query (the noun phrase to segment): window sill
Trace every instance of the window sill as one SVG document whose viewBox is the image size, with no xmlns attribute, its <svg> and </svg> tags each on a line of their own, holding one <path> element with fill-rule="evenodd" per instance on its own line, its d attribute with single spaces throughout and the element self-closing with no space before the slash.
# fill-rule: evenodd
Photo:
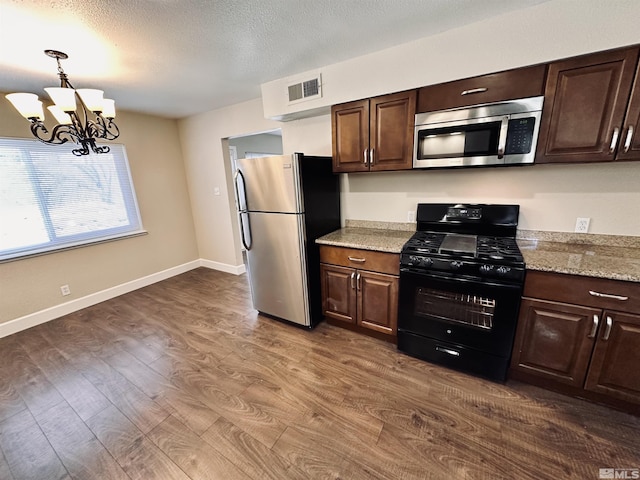
<svg viewBox="0 0 640 480">
<path fill-rule="evenodd" d="M 115 241 L 137 237 L 146 235 L 149 233 L 145 230 L 141 230 L 139 231 L 117 235 L 111 237 L 99 239 L 96 240 L 63 246 L 44 248 L 40 250 L 26 253 L 18 253 L 0 258 L 0 264 L 9 262 L 22 260 L 44 255 L 53 254 L 75 249 L 82 248 Z"/>
</svg>

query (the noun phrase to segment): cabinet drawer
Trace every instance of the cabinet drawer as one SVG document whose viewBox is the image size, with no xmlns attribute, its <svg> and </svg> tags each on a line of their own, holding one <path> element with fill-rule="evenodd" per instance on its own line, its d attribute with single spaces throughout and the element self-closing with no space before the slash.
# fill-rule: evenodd
<svg viewBox="0 0 640 480">
<path fill-rule="evenodd" d="M 546 73 L 546 64 L 522 68 L 445 83 L 421 88 L 418 92 L 418 104 L 416 113 L 420 113 L 477 104 L 543 95 Z"/>
<path fill-rule="evenodd" d="M 395 275 L 399 275 L 399 254 L 348 248 L 320 245 L 320 261 L 323 263 L 345 266 L 359 269 Z"/>
<path fill-rule="evenodd" d="M 562 274 L 550 272 L 527 271 L 524 288 L 524 296 L 556 301 L 573 304 L 632 313 L 640 313 L 640 287 L 639 283 Z M 610 298 L 611 295 L 622 298 Z"/>
</svg>

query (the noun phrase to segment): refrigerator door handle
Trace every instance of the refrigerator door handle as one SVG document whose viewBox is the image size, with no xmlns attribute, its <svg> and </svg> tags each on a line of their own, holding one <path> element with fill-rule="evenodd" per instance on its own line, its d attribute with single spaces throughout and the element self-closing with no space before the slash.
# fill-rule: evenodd
<svg viewBox="0 0 640 480">
<path fill-rule="evenodd" d="M 244 176 L 240 169 L 236 169 L 234 176 L 235 192 L 237 207 L 238 211 L 241 212 L 246 211 L 247 202 L 246 195 L 246 184 Z M 239 177 L 241 177 L 243 186 L 244 197 L 244 203 L 245 201 L 244 208 L 240 201 L 240 192 L 238 180 Z"/>
<path fill-rule="evenodd" d="M 249 215 L 246 209 L 247 204 L 246 193 L 246 184 L 244 176 L 240 169 L 236 169 L 234 177 L 236 201 L 238 210 L 238 216 L 241 234 L 241 240 L 243 245 L 246 250 L 250 250 L 252 245 L 252 241 Z M 241 201 L 239 192 L 240 192 L 238 180 L 240 176 L 242 180 L 244 196 L 244 209 Z M 243 219 L 243 214 L 247 214 L 247 229 L 249 233 L 249 242 L 247 245 Z"/>
<path fill-rule="evenodd" d="M 249 213 L 246 211 L 240 211 L 239 214 L 239 219 L 241 238 L 242 243 L 244 247 L 247 251 L 251 250 L 252 244 L 252 239 L 250 221 Z M 247 215 L 247 229 L 249 233 L 249 242 L 247 245 L 243 219 L 243 215 Z"/>
</svg>

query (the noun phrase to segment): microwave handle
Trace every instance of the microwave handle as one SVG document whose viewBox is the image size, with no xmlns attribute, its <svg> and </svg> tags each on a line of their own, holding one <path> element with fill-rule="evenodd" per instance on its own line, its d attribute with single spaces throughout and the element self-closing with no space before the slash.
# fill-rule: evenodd
<svg viewBox="0 0 640 480">
<path fill-rule="evenodd" d="M 502 118 L 501 125 L 498 142 L 498 159 L 504 158 L 508 130 L 509 116 L 503 116 Z"/>
</svg>

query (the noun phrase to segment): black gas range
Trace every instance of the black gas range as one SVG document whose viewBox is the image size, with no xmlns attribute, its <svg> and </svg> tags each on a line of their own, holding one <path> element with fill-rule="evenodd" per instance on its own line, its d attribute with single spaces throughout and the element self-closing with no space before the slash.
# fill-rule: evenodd
<svg viewBox="0 0 640 480">
<path fill-rule="evenodd" d="M 398 324 L 398 348 L 406 353 L 423 359 L 497 380 L 505 380 L 512 347 L 525 272 L 525 264 L 515 239 L 519 213 L 519 205 L 453 204 L 419 204 L 417 210 L 417 231 L 401 250 L 400 281 L 400 302 Z"/>
<path fill-rule="evenodd" d="M 488 279 L 494 278 L 509 281 L 521 282 L 524 278 L 525 269 L 524 262 L 515 238 L 449 233 L 439 233 L 427 231 L 417 231 L 404 246 L 401 256 L 401 265 L 410 268 L 422 269 L 458 275 L 473 276 Z"/>
</svg>

